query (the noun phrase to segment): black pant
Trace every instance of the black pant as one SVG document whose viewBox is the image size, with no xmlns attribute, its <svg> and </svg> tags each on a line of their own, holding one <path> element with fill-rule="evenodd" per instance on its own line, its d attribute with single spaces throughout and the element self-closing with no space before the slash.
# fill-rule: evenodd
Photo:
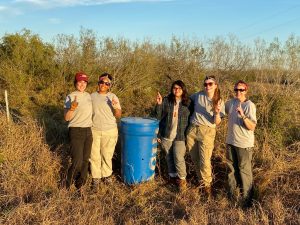
<svg viewBox="0 0 300 225">
<path fill-rule="evenodd" d="M 67 187 L 71 187 L 70 186 L 74 180 L 75 182 L 75 186 L 78 188 L 85 184 L 87 177 L 88 172 L 89 160 L 91 152 L 92 141 L 93 141 L 91 129 L 90 127 L 85 128 L 75 127 L 70 127 L 69 129 L 70 147 L 70 151 L 72 163 L 68 171 L 67 180 Z"/>
</svg>

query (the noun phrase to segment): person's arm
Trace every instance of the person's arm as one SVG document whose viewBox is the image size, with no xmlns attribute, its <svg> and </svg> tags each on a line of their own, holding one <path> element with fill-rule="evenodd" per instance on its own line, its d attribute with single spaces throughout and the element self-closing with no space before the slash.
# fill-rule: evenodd
<svg viewBox="0 0 300 225">
<path fill-rule="evenodd" d="M 217 113 L 217 111 L 214 115 L 214 122 L 217 126 L 218 125 L 220 124 L 222 120 L 220 114 L 220 112 Z"/>
<path fill-rule="evenodd" d="M 218 125 L 220 124 L 222 120 L 221 117 L 221 115 L 222 107 L 224 112 L 224 104 L 222 104 L 222 100 L 219 100 L 219 101 L 214 110 L 214 122 L 217 126 Z"/>
<path fill-rule="evenodd" d="M 240 103 L 239 106 L 238 105 L 237 110 L 241 117 L 246 128 L 252 131 L 254 131 L 256 126 L 256 123 L 253 121 L 248 117 L 244 114 L 244 110 L 242 108 Z M 255 111 L 254 112 L 255 114 Z"/>
<path fill-rule="evenodd" d="M 156 102 L 155 111 L 155 115 L 158 120 L 161 120 L 162 116 L 162 107 L 163 99 L 160 93 L 158 92 L 157 91 Z"/>
<path fill-rule="evenodd" d="M 70 110 L 70 108 L 68 109 L 64 109 L 64 117 L 65 121 L 69 121 L 73 118 L 74 114 L 74 112 L 73 114 L 74 110 Z"/>
<path fill-rule="evenodd" d="M 114 117 L 117 119 L 120 119 L 121 118 L 122 112 L 120 104 L 118 98 L 114 98 L 113 96 L 111 103 L 112 104 Z"/>
<path fill-rule="evenodd" d="M 114 114 L 115 118 L 120 119 L 121 118 L 122 110 L 117 108 L 115 109 L 114 110 Z"/>
<path fill-rule="evenodd" d="M 248 129 L 252 131 L 254 131 L 256 127 L 256 123 L 255 123 L 246 116 L 244 114 L 242 117 L 244 124 L 246 127 Z"/>
<path fill-rule="evenodd" d="M 74 101 L 71 102 L 71 107 L 69 108 L 65 108 L 64 111 L 64 117 L 65 121 L 70 121 L 74 116 L 74 112 L 78 105 L 77 98 L 77 96 L 75 96 Z"/>
</svg>

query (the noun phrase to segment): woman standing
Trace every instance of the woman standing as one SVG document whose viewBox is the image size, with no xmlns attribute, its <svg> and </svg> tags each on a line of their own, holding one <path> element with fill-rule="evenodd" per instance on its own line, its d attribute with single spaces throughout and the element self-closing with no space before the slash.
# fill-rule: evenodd
<svg viewBox="0 0 300 225">
<path fill-rule="evenodd" d="M 188 125 L 189 111 L 188 107 L 189 103 L 189 100 L 186 87 L 184 83 L 179 79 L 172 84 L 170 92 L 168 96 L 163 98 L 158 91 L 157 97 L 156 116 L 160 120 L 159 129 L 159 133 L 161 145 L 166 154 L 166 158 L 168 169 L 168 173 L 171 180 L 175 180 L 178 187 L 181 192 L 186 188 L 186 172 L 185 155 L 186 151 L 185 142 L 185 132 Z"/>
<path fill-rule="evenodd" d="M 228 129 L 226 141 L 227 145 L 227 164 L 229 168 L 228 180 L 230 197 L 234 200 L 238 200 L 240 192 L 244 206 L 250 206 L 252 201 L 253 187 L 252 158 L 254 143 L 254 132 L 257 123 L 256 112 L 256 107 L 254 103 L 246 97 L 249 89 L 247 82 L 240 80 L 234 85 L 235 98 L 234 98 L 225 103 L 225 109 L 228 116 Z"/>
<path fill-rule="evenodd" d="M 93 125 L 92 129 L 93 139 L 92 150 L 90 159 L 91 167 L 91 171 L 93 180 L 92 182 L 93 188 L 97 188 L 98 184 L 99 184 L 101 179 L 105 181 L 110 181 L 109 177 L 112 175 L 112 159 L 117 141 L 118 137 L 118 132 L 116 120 L 121 117 L 121 108 L 118 97 L 114 94 L 110 92 L 110 88 L 112 84 L 113 79 L 111 75 L 107 73 L 103 73 L 99 78 L 98 85 L 98 91 L 91 94 L 92 101 L 93 107 Z"/>
<path fill-rule="evenodd" d="M 85 92 L 88 82 L 88 77 L 84 72 L 79 72 L 75 74 L 74 85 L 76 90 L 68 95 L 65 102 L 64 109 L 64 119 L 70 123 L 68 124 L 69 130 L 70 146 L 71 160 L 72 162 L 67 175 L 67 187 L 69 188 L 75 179 L 75 184 L 76 188 L 80 188 L 81 186 L 85 184 L 87 178 L 89 159 L 91 151 L 92 139 L 91 127 L 92 125 L 92 104 L 91 97 L 89 93 Z"/>
<path fill-rule="evenodd" d="M 196 167 L 198 177 L 201 179 L 204 186 L 204 190 L 207 197 L 209 200 L 211 197 L 211 189 L 212 177 L 211 160 L 212 152 L 214 148 L 214 143 L 216 132 L 216 125 L 221 124 L 221 118 L 224 116 L 225 112 L 224 102 L 221 100 L 219 86 L 216 80 L 215 76 L 206 76 L 204 80 L 204 86 L 205 90 L 196 93 L 191 96 L 191 112 L 190 125 L 188 129 L 187 138 L 187 147 L 190 152 L 191 157 Z"/>
</svg>

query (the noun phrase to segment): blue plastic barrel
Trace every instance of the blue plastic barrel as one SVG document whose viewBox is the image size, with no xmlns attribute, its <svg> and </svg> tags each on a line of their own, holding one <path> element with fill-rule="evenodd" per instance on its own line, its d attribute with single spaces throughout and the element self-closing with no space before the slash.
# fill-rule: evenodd
<svg viewBox="0 0 300 225">
<path fill-rule="evenodd" d="M 122 146 L 121 159 L 121 169 L 122 177 L 123 181 L 127 184 L 135 184 L 150 180 L 154 178 L 156 162 L 157 146 L 157 139 L 158 127 L 159 121 L 155 119 L 149 118 L 131 117 L 121 118 L 121 142 Z"/>
</svg>

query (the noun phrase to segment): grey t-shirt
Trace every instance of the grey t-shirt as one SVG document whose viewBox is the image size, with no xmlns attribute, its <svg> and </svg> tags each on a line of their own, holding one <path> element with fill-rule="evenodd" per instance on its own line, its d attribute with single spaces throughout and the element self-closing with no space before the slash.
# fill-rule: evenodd
<svg viewBox="0 0 300 225">
<path fill-rule="evenodd" d="M 192 95 L 191 96 L 190 98 L 194 104 L 194 111 L 191 117 L 191 123 L 197 125 L 205 125 L 214 128 L 217 126 L 214 122 L 214 112 L 212 103 L 212 99 L 209 98 L 203 90 Z M 221 117 L 224 117 L 225 113 L 225 108 L 224 103 L 225 102 L 221 101 L 221 114 L 220 112 Z"/>
<path fill-rule="evenodd" d="M 226 143 L 237 147 L 244 148 L 249 148 L 254 146 L 254 131 L 247 129 L 240 115 L 236 110 L 240 103 L 239 99 L 234 98 L 226 102 L 225 106 L 225 110 L 228 115 L 228 127 L 227 134 Z M 244 112 L 244 113 L 249 119 L 255 123 L 257 123 L 256 114 L 256 107 L 254 103 L 249 100 L 248 100 L 240 104 L 242 108 Z"/>
<path fill-rule="evenodd" d="M 100 94 L 97 92 L 95 92 L 91 94 L 91 95 L 93 107 L 93 128 L 100 131 L 105 131 L 110 130 L 117 127 L 116 118 L 114 117 L 112 103 L 112 99 L 119 102 L 119 101 L 118 97 L 114 94 L 110 92 L 106 94 Z M 119 104 L 118 108 L 121 109 L 121 107 Z"/>
<path fill-rule="evenodd" d="M 85 92 L 73 91 L 75 92 L 70 93 L 66 98 L 64 106 L 65 109 L 69 109 L 71 106 L 71 102 L 74 101 L 76 95 L 76 100 L 78 104 L 77 108 L 75 109 L 73 113 L 73 117 L 69 122 L 68 127 L 91 127 L 92 125 L 92 105 L 91 96 L 89 93 Z"/>
</svg>

